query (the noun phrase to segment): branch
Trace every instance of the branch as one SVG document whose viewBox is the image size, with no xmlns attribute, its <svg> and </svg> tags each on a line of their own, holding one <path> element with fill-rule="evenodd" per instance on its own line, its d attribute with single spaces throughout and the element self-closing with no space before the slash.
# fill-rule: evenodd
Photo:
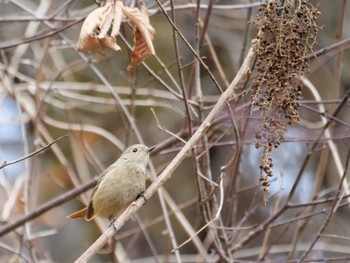
<svg viewBox="0 0 350 263">
<path fill-rule="evenodd" d="M 97 181 L 97 178 L 95 178 L 63 194 L 49 201 L 41 206 L 35 210 L 11 223 L 9 223 L 0 227 L 0 236 L 4 235 L 8 233 L 27 222 L 60 205 L 74 198 L 79 195 L 83 192 L 95 186 Z"/>
<path fill-rule="evenodd" d="M 350 158 L 350 151 L 349 149 L 347 156 L 345 164 L 346 166 L 344 170 L 344 172 L 339 184 L 338 190 L 334 199 L 331 207 L 329 213 L 324 221 L 323 225 L 322 225 L 313 241 L 311 243 L 309 247 L 303 254 L 301 257 L 301 261 L 304 261 L 305 259 L 314 247 L 316 243 L 324 232 L 329 224 L 336 211 L 339 206 L 339 203 L 338 203 L 341 199 L 338 198 L 341 197 L 341 189 L 342 191 L 344 181 L 345 181 L 348 170 Z"/>
<path fill-rule="evenodd" d="M 4 161 L 4 162 L 1 166 L 0 164 L 0 169 L 1 169 L 9 165 L 11 165 L 20 162 L 33 156 L 41 152 L 46 150 L 47 149 L 52 145 L 62 139 L 66 137 L 68 137 L 68 135 L 67 134 L 58 138 L 47 145 L 33 152 L 18 159 L 13 161 L 7 162 L 9 161 Z"/>
<path fill-rule="evenodd" d="M 61 27 L 55 28 L 47 32 L 42 33 L 28 38 L 26 38 L 19 40 L 13 40 L 6 42 L 2 43 L 0 46 L 0 50 L 15 47 L 24 44 L 33 42 L 39 40 L 43 39 L 56 35 L 56 34 L 65 30 L 71 27 L 85 19 L 85 17 L 81 18 L 80 18 Z"/>
<path fill-rule="evenodd" d="M 252 48 L 251 48 L 238 73 L 225 92 L 222 94 L 212 110 L 198 129 L 175 157 L 145 192 L 144 195 L 147 200 L 168 180 L 179 165 L 191 152 L 191 150 L 195 145 L 205 134 L 211 126 L 216 117 L 220 114 L 225 106 L 232 98 L 234 93 L 234 89 L 240 84 L 246 80 L 250 73 L 251 67 L 254 61 L 255 53 Z M 115 233 L 115 229 L 117 232 L 145 202 L 143 198 L 140 198 L 132 203 L 128 208 L 116 221 L 113 226 L 109 227 L 80 257 L 75 261 L 76 263 L 85 262 L 92 258 Z"/>
<path fill-rule="evenodd" d="M 350 47 L 350 38 L 348 38 L 343 40 L 342 40 L 319 50 L 305 56 L 306 59 L 312 59 L 318 57 L 319 57 L 335 50 L 340 51 L 346 49 Z"/>
</svg>

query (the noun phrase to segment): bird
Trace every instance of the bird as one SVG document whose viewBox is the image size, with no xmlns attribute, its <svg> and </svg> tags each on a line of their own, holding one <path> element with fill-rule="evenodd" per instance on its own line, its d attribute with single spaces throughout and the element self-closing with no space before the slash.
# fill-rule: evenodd
<svg viewBox="0 0 350 263">
<path fill-rule="evenodd" d="M 150 154 L 155 148 L 155 146 L 149 147 L 142 144 L 136 144 L 127 148 L 116 161 L 105 170 L 100 176 L 90 198 L 88 206 L 80 210 L 70 214 L 66 217 L 72 219 L 84 217 L 87 222 L 93 219 L 98 215 L 109 219 L 111 223 L 135 200 L 139 197 L 142 196 L 145 189 L 146 181 L 146 169 L 149 159 Z"/>
</svg>

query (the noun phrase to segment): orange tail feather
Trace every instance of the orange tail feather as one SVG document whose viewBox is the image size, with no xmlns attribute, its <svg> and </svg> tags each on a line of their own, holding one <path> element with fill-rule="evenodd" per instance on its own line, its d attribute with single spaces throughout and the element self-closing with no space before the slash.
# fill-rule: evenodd
<svg viewBox="0 0 350 263">
<path fill-rule="evenodd" d="M 87 207 L 84 208 L 78 211 L 72 213 L 67 216 L 67 218 L 76 219 L 76 218 L 85 217 L 87 213 Z"/>
<path fill-rule="evenodd" d="M 85 220 L 88 221 L 92 220 L 96 215 L 95 213 L 93 214 L 91 218 L 88 219 L 87 217 L 87 213 L 88 207 L 86 207 L 78 211 L 72 213 L 68 215 L 67 214 L 67 218 L 75 219 L 78 218 L 85 217 Z"/>
</svg>

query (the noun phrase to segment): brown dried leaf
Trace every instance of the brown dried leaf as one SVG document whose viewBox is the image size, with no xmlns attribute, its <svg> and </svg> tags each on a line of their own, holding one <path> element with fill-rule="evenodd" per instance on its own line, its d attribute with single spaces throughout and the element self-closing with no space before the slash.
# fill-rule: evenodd
<svg viewBox="0 0 350 263">
<path fill-rule="evenodd" d="M 117 36 L 119 33 L 120 28 L 122 20 L 123 15 L 122 10 L 122 9 L 124 6 L 122 2 L 121 1 L 117 1 L 116 4 L 114 16 L 114 19 L 112 29 L 112 35 Z"/>
<path fill-rule="evenodd" d="M 83 23 L 76 49 L 78 51 L 87 51 L 97 49 L 105 46 L 117 51 L 121 49 L 117 44 L 116 37 L 119 33 L 121 23 L 124 15 L 135 29 L 134 41 L 134 45 L 128 70 L 132 70 L 142 62 L 146 58 L 150 55 L 155 54 L 152 40 L 156 30 L 151 26 L 146 6 L 143 5 L 139 8 L 131 8 L 123 5 L 122 1 L 116 1 L 114 2 L 110 2 L 102 7 L 98 8 L 89 14 Z M 111 35 L 107 35 L 109 31 Z"/>
<path fill-rule="evenodd" d="M 153 45 L 152 40 L 155 34 L 155 29 L 151 26 L 146 6 L 145 5 L 141 5 L 140 9 L 136 8 L 123 7 L 122 10 L 124 14 L 128 19 L 131 24 L 135 27 L 134 43 L 133 50 L 131 57 L 131 61 L 127 69 L 130 71 L 134 69 L 145 59 L 150 55 L 154 55 L 155 51 Z"/>
<path fill-rule="evenodd" d="M 113 36 L 107 36 L 105 37 L 100 39 L 99 37 L 98 40 L 102 46 L 105 46 L 116 51 L 119 51 L 121 49 L 118 44 L 117 46 L 117 41 L 115 37 Z"/>
<path fill-rule="evenodd" d="M 116 6 L 114 8 L 113 3 L 109 3 L 103 7 L 98 8 L 89 14 L 85 20 L 82 26 L 80 34 L 76 48 L 76 50 L 84 52 L 100 48 L 104 46 L 108 47 L 116 51 L 121 50 L 117 43 L 116 39 L 114 35 L 108 36 L 107 34 L 112 24 L 114 18 L 115 21 L 115 8 L 121 8 Z"/>
<path fill-rule="evenodd" d="M 114 16 L 113 11 L 113 6 L 110 4 L 109 4 L 106 11 L 101 18 L 101 20 L 99 24 L 99 33 L 97 37 L 100 39 L 105 38 L 110 28 L 113 21 Z"/>
<path fill-rule="evenodd" d="M 149 56 L 155 54 L 149 48 L 140 31 L 141 30 L 136 29 L 134 37 L 134 45 L 130 60 L 131 60 L 127 68 L 128 72 L 133 70 L 145 59 Z"/>
</svg>

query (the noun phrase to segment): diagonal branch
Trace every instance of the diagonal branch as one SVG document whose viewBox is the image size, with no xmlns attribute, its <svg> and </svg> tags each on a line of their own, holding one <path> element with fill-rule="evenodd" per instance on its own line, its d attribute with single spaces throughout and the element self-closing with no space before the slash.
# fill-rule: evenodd
<svg viewBox="0 0 350 263">
<path fill-rule="evenodd" d="M 233 96 L 235 88 L 247 79 L 251 71 L 251 67 L 254 61 L 255 53 L 252 48 L 249 51 L 247 56 L 236 76 L 227 89 L 221 96 L 211 111 L 198 129 L 180 151 L 163 171 L 144 193 L 145 198 L 148 199 L 168 180 L 179 165 L 191 152 L 191 150 L 195 145 L 205 134 L 211 126 L 216 117 L 221 113 L 223 109 Z M 126 211 L 118 218 L 114 225 L 110 227 L 74 262 L 86 262 L 94 256 L 111 237 L 115 234 L 115 230 L 118 231 L 145 202 L 142 198 L 140 198 L 130 205 Z"/>
<path fill-rule="evenodd" d="M 59 196 L 54 198 L 46 203 L 42 205 L 28 214 L 21 217 L 15 221 L 11 223 L 9 223 L 0 227 L 0 236 L 4 235 L 12 231 L 18 227 L 31 220 L 39 216 L 53 208 L 54 208 L 74 198 L 79 195 L 83 192 L 95 186 L 97 181 L 97 177 L 93 179 L 71 190 L 70 190 Z"/>
</svg>

